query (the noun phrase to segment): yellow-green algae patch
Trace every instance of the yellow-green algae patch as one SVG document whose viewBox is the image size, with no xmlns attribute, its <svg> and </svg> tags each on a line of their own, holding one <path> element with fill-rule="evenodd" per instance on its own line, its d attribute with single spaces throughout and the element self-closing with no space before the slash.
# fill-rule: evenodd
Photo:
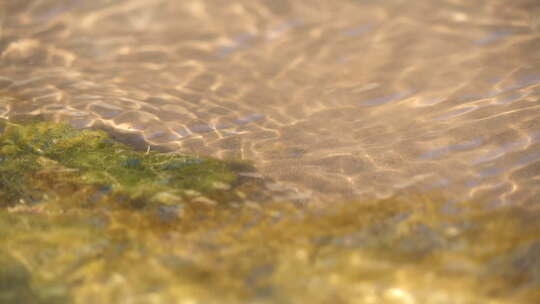
<svg viewBox="0 0 540 304">
<path fill-rule="evenodd" d="M 245 163 L 182 155 L 151 152 L 141 153 L 110 139 L 105 132 L 94 130 L 79 131 L 67 125 L 43 122 L 34 122 L 23 124 L 0 120 L 1 135 L 0 140 L 0 206 L 12 206 L 20 202 L 30 204 L 55 196 L 63 196 L 86 189 L 86 197 L 77 203 L 95 203 L 106 197 L 113 197 L 121 204 L 142 208 L 154 204 L 177 205 L 191 198 L 196 198 L 205 203 L 230 202 L 242 196 L 238 191 L 224 191 L 238 187 L 239 179 L 234 171 L 250 168 Z"/>
<path fill-rule="evenodd" d="M 0 303 L 369 303 L 540 303 L 540 212 L 519 207 L 487 208 L 478 203 L 444 204 L 440 200 L 421 197 L 330 204 L 320 208 L 295 207 L 291 203 L 231 204 L 247 194 L 234 172 L 236 167 L 214 160 L 216 164 L 191 174 L 202 186 L 193 181 L 173 181 L 176 174 L 169 171 L 184 170 L 185 166 L 170 168 L 122 145 L 112 142 L 100 131 L 76 131 L 63 125 L 37 124 L 21 125 L 4 123 L 2 141 L 2 207 L 0 211 Z M 76 151 L 90 146 L 96 154 L 103 146 L 108 152 L 99 156 L 85 156 L 93 160 L 76 160 Z M 155 154 L 156 159 L 200 159 L 193 157 Z M 126 156 L 106 165 L 101 157 L 108 154 Z M 142 170 L 139 181 L 125 175 L 127 169 Z M 158 193 L 172 193 L 177 199 L 156 199 Z M 129 162 L 130 157 L 143 160 L 134 167 Z M 44 145 L 45 138 L 58 140 L 50 146 Z M 52 135 L 61 129 L 68 130 L 68 135 Z M 71 144 L 56 146 L 65 137 Z M 115 167 L 110 176 L 99 173 Z M 73 151 L 58 155 L 62 148 Z M 127 186 L 120 183 L 124 178 L 130 181 Z M 250 191 L 260 191 L 251 184 Z"/>
</svg>

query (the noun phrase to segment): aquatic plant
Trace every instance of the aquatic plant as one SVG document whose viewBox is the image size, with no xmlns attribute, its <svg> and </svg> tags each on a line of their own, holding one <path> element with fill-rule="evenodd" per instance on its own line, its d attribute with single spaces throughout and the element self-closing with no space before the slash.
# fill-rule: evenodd
<svg viewBox="0 0 540 304">
<path fill-rule="evenodd" d="M 97 130 L 77 130 L 67 125 L 43 122 L 35 122 L 24 124 L 0 121 L 0 126 L 3 130 L 0 140 L 0 206 L 12 206 L 19 203 L 32 204 L 56 196 L 76 195 L 84 190 L 87 196 L 76 203 L 95 203 L 107 197 L 111 197 L 125 205 L 142 208 L 152 204 L 175 205 L 194 200 L 208 204 L 229 202 L 239 199 L 243 194 L 237 189 L 241 179 L 234 171 L 250 170 L 248 163 L 236 161 L 222 161 L 214 159 L 176 154 L 167 154 L 155 152 L 138 152 L 125 145 L 112 140 L 105 132 Z"/>
<path fill-rule="evenodd" d="M 417 196 L 358 202 L 336 202 L 323 206 L 302 207 L 286 202 L 251 202 L 245 198 L 265 190 L 262 186 L 240 178 L 235 172 L 249 167 L 244 164 L 182 155 L 137 152 L 112 140 L 101 131 L 78 131 L 65 125 L 39 122 L 26 124 L 3 122 L 3 132 L 0 141 L 1 198 L 0 219 L 0 303 L 340 303 L 536 303 L 540 301 L 540 232 L 539 211 L 513 206 L 490 209 L 479 203 L 441 203 L 441 199 Z"/>
</svg>

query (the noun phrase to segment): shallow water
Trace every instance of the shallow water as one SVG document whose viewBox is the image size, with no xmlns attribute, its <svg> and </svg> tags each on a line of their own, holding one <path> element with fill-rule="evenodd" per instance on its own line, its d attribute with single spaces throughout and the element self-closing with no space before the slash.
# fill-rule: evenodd
<svg viewBox="0 0 540 304">
<path fill-rule="evenodd" d="M 0 87 L 5 100 L 0 103 L 0 116 L 9 117 L 20 114 L 42 114 L 83 127 L 104 126 L 139 135 L 150 144 L 194 153 L 254 160 L 263 175 L 271 177 L 283 186 L 297 189 L 299 198 L 325 201 L 337 198 L 386 197 L 406 188 L 415 191 L 443 191 L 450 199 L 486 199 L 495 204 L 533 204 L 540 193 L 540 60 L 539 5 L 537 1 L 462 1 L 458 0 L 420 1 L 292 1 L 280 0 L 236 1 L 100 0 L 92 1 L 70 0 L 49 1 L 21 0 L 1 2 Z"/>
<path fill-rule="evenodd" d="M 259 172 L 246 174 L 280 200 L 263 205 L 246 201 L 232 209 L 214 205 L 201 207 L 164 195 L 168 205 L 145 209 L 127 209 L 110 197 L 94 207 L 95 196 L 87 186 L 56 187 L 78 170 L 65 164 L 36 155 L 32 156 L 45 164 L 40 174 L 53 175 L 52 181 L 25 176 L 47 191 L 42 202 L 0 202 L 0 246 L 0 304 L 9 299 L 39 303 L 535 303 L 540 297 L 538 200 L 540 190 L 540 3 L 535 0 L 378 0 L 185 0 L 0 0 L 0 118 L 37 115 L 78 126 L 103 128 L 139 147 L 251 160 Z M 19 170 L 3 157 L 16 150 L 14 133 L 0 136 L 0 165 L 13 171 L 0 171 L 0 186 L 17 184 L 4 173 Z M 290 206 L 289 201 L 319 204 Z M 161 189 L 161 181 L 152 179 L 151 185 Z M 397 195 L 400 199 L 376 200 Z"/>
</svg>

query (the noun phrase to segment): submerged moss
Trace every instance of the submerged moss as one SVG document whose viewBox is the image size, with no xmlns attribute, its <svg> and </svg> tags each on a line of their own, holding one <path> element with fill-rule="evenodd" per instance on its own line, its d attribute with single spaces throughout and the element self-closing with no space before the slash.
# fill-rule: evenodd
<svg viewBox="0 0 540 304">
<path fill-rule="evenodd" d="M 331 204 L 321 207 L 300 208 L 286 202 L 233 204 L 243 184 L 234 173 L 235 164 L 215 160 L 184 156 L 134 152 L 122 145 L 111 141 L 100 131 L 77 131 L 62 125 L 32 124 L 24 126 L 6 123 L 2 141 L 2 195 L 4 208 L 0 208 L 0 303 L 202 303 L 540 303 L 540 212 L 518 207 L 488 209 L 477 203 L 442 204 L 440 199 L 419 197 Z M 250 187 L 255 193 L 262 188 Z M 83 159 L 75 157 L 82 151 Z"/>
<path fill-rule="evenodd" d="M 126 146 L 110 139 L 105 132 L 94 130 L 79 131 L 67 125 L 43 122 L 37 122 L 26 124 L 18 124 L 5 121 L 0 121 L 3 132 L 0 138 L 0 205 L 12 206 L 18 203 L 32 203 L 55 196 L 77 195 L 86 190 L 85 197 L 79 196 L 79 203 L 94 203 L 98 199 L 114 197 L 114 199 L 136 207 L 145 207 L 151 204 L 177 205 L 182 202 L 193 200 L 209 203 L 219 202 L 224 203 L 238 200 L 242 194 L 236 191 L 239 185 L 239 179 L 234 170 L 240 168 L 249 168 L 246 164 L 231 161 L 227 162 L 209 158 L 152 152 L 137 152 Z"/>
</svg>

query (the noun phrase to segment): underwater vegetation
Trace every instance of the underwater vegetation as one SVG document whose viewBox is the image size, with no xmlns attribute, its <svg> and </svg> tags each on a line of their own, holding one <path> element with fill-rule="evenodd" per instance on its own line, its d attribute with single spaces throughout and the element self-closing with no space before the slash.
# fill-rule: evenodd
<svg viewBox="0 0 540 304">
<path fill-rule="evenodd" d="M 381 200 L 354 202 L 332 202 L 325 206 L 298 206 L 288 202 L 268 201 L 263 182 L 244 177 L 241 173 L 252 169 L 247 163 L 184 155 L 139 151 L 114 141 L 102 131 L 73 129 L 67 125 L 43 122 L 16 122 L 0 121 L 0 303 L 350 303 L 540 303 L 540 211 L 518 206 L 488 208 L 479 202 L 447 203 L 443 200 L 419 195 Z"/>
<path fill-rule="evenodd" d="M 86 192 L 93 194 L 78 203 L 93 204 L 98 203 L 105 197 L 112 198 L 125 207 L 147 208 L 151 205 L 174 206 L 180 207 L 185 202 L 197 198 L 206 204 L 229 203 L 244 197 L 238 188 L 242 178 L 232 171 L 252 170 L 246 162 L 227 161 L 175 154 L 168 154 L 153 152 L 138 152 L 109 138 L 105 132 L 97 130 L 77 130 L 65 124 L 58 124 L 43 122 L 31 122 L 24 125 L 0 120 L 1 137 L 0 143 L 0 206 L 12 206 L 20 203 L 31 204 L 44 200 L 51 200 L 53 196 L 63 196 L 79 193 L 84 188 Z"/>
</svg>

